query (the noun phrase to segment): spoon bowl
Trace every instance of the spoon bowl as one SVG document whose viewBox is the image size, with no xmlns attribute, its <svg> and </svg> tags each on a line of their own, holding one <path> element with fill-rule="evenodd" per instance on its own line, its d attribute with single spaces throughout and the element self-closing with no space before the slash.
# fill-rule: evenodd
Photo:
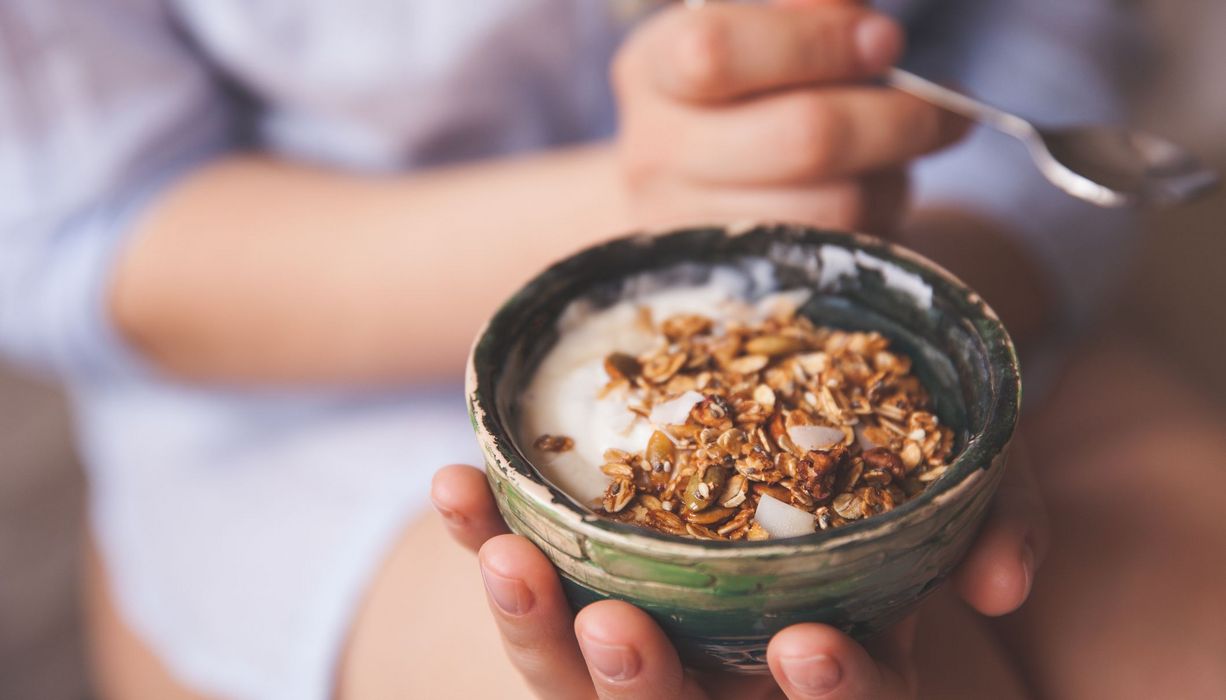
<svg viewBox="0 0 1226 700">
<path fill-rule="evenodd" d="M 1219 181 L 1218 174 L 1203 165 L 1184 149 L 1160 137 L 1122 127 L 1105 125 L 1087 125 L 1039 131 L 1040 145 L 1027 141 L 1032 155 L 1047 177 L 1067 191 L 1076 191 L 1077 196 L 1103 206 L 1146 205 L 1169 205 L 1193 199 L 1212 190 Z"/>
</svg>

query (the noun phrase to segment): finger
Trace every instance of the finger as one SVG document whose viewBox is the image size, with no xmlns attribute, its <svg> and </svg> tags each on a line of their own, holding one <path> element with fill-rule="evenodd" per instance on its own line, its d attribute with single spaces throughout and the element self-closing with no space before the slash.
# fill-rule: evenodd
<svg viewBox="0 0 1226 700">
<path fill-rule="evenodd" d="M 509 658 L 537 695 L 545 700 L 578 700 L 594 697 L 594 690 L 572 629 L 573 618 L 556 573 L 548 559 L 527 539 L 514 535 L 500 535 L 484 543 L 478 555 L 490 607 L 498 626 Z"/>
<path fill-rule="evenodd" d="M 699 700 L 706 696 L 685 674 L 677 653 L 658 625 L 642 610 L 621 601 L 607 600 L 587 606 L 575 617 L 575 632 L 599 697 L 603 700 Z"/>
<path fill-rule="evenodd" d="M 698 8 L 676 8 L 666 11 L 633 35 L 614 63 L 614 79 L 622 94 L 646 88 L 673 99 L 697 102 L 724 101 L 766 91 L 806 84 L 861 80 L 880 74 L 901 55 L 905 38 L 899 25 L 888 17 L 856 5 L 834 4 L 805 8 L 714 3 Z"/>
<path fill-rule="evenodd" d="M 790 700 L 887 700 L 909 698 L 914 695 L 915 674 L 911 664 L 909 646 L 914 633 L 914 622 L 910 621 L 887 634 L 887 638 L 877 642 L 884 655 L 881 660 L 875 660 L 866 650 L 845 634 L 830 626 L 811 623 L 792 626 L 777 634 L 768 647 L 768 662 L 773 676 Z"/>
<path fill-rule="evenodd" d="M 978 538 L 952 578 L 956 589 L 967 603 L 984 615 L 997 616 L 1012 612 L 1022 605 L 1030 593 L 1037 568 L 1046 550 L 1048 535 L 1047 519 L 1041 496 L 1022 445 L 1018 444 L 1014 448 L 991 510 Z"/>
<path fill-rule="evenodd" d="M 499 513 L 484 472 L 471 466 L 461 465 L 450 465 L 439 470 L 432 479 L 431 500 L 436 510 L 442 515 L 449 533 L 457 542 L 474 552 L 478 550 L 486 540 L 509 531 Z"/>
<path fill-rule="evenodd" d="M 852 86 L 835 88 L 794 90 L 717 108 L 703 108 L 661 102 L 626 116 L 622 143 L 625 165 L 631 177 L 664 174 L 710 184 L 745 186 L 776 186 L 821 182 L 901 165 L 953 143 L 966 133 L 967 120 L 902 92 L 874 86 Z M 651 121 L 652 129 L 637 128 L 637 120 Z M 667 140 L 656 139 L 658 132 L 673 135 Z M 635 138 L 653 138 L 653 143 L 637 143 Z"/>
<path fill-rule="evenodd" d="M 817 227 L 888 235 L 895 230 L 904 212 L 907 199 L 907 178 L 904 171 L 894 170 L 870 174 L 860 179 L 838 181 L 815 186 L 788 188 L 762 188 L 694 187 L 686 183 L 656 184 L 650 192 L 640 193 L 638 204 L 642 212 L 637 223 L 648 228 L 657 228 L 691 224 L 696 221 L 717 224 L 727 224 L 769 217 L 773 220 L 801 223 Z"/>
</svg>

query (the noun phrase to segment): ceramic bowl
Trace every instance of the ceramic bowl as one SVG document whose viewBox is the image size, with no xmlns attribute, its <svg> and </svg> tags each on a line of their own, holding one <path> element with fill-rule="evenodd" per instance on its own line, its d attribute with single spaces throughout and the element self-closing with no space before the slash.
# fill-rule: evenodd
<svg viewBox="0 0 1226 700">
<path fill-rule="evenodd" d="M 467 401 L 499 508 L 512 529 L 533 541 L 555 563 L 574 608 L 609 597 L 628 601 L 649 612 L 667 632 L 688 665 L 744 671 L 762 671 L 769 637 L 786 626 L 809 621 L 829 623 L 862 640 L 900 619 L 946 578 L 972 542 L 1002 473 L 1019 406 L 1020 386 L 1017 357 L 1008 334 L 991 309 L 958 279 L 916 253 L 869 237 L 786 225 L 762 225 L 737 230 L 698 228 L 616 239 L 581 251 L 542 272 L 505 303 L 476 339 L 467 370 Z M 929 389 L 942 422 L 956 428 L 958 455 L 944 475 L 918 496 L 891 511 L 831 530 L 791 539 L 725 542 L 687 540 L 603 519 L 550 484 L 528 460 L 515 432 L 518 422 L 516 398 L 557 336 L 554 324 L 569 303 L 582 297 L 606 305 L 619 300 L 627 277 L 689 263 L 690 271 L 765 260 L 783 288 L 807 287 L 815 293 L 801 311 L 819 323 L 854 330 L 878 330 L 913 357 L 915 369 Z"/>
</svg>

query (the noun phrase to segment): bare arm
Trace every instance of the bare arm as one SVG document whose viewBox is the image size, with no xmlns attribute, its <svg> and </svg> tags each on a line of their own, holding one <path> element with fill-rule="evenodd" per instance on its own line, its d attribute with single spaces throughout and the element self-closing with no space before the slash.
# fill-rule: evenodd
<svg viewBox="0 0 1226 700">
<path fill-rule="evenodd" d="M 329 172 L 255 158 L 225 160 L 194 174 L 154 204 L 118 263 L 109 295 L 110 313 L 120 331 L 156 364 L 176 375 L 197 379 L 382 383 L 458 369 L 479 322 L 527 275 L 556 257 L 637 223 L 713 222 L 768 217 L 853 229 L 893 220 L 901 199 L 901 165 L 956 138 L 961 123 L 907 95 L 843 84 L 874 73 L 898 55 L 902 35 L 888 25 L 873 44 L 836 41 L 825 59 L 778 66 L 830 26 L 847 35 L 870 14 L 860 7 L 833 7 L 818 13 L 730 6 L 701 13 L 669 12 L 636 34 L 614 68 L 622 117 L 618 151 L 600 146 L 510 161 L 381 179 Z M 791 44 L 729 73 L 718 39 L 725 28 L 756 20 L 742 38 L 783 33 Z"/>
<path fill-rule="evenodd" d="M 111 312 L 121 331 L 154 363 L 177 375 L 198 379 L 375 383 L 458 371 L 479 323 L 530 273 L 570 250 L 625 228 L 626 220 L 610 147 L 592 146 L 530 157 L 403 176 L 365 177 L 254 157 L 231 157 L 196 172 L 165 194 L 148 212 L 116 269 L 110 300 Z"/>
</svg>

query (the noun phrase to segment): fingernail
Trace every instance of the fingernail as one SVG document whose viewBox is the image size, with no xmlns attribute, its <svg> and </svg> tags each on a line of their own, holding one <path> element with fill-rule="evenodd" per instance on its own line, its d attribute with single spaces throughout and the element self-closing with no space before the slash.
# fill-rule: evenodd
<svg viewBox="0 0 1226 700">
<path fill-rule="evenodd" d="M 871 15 L 859 22 L 855 30 L 855 43 L 864 69 L 871 73 L 883 71 L 897 60 L 902 49 L 904 38 L 902 31 L 897 23 L 883 16 Z"/>
<path fill-rule="evenodd" d="M 527 613 L 533 605 L 533 597 L 531 592 L 525 584 L 520 580 L 502 576 L 482 566 L 481 573 L 487 591 L 498 607 L 507 614 L 517 616 Z"/>
<path fill-rule="evenodd" d="M 781 659 L 782 669 L 789 683 L 797 690 L 807 694 L 820 695 L 835 690 L 841 679 L 841 669 L 837 661 L 829 656 L 823 654 L 809 657 L 785 657 Z"/>
<path fill-rule="evenodd" d="M 607 644 L 581 635 L 580 642 L 585 658 L 597 672 L 609 680 L 616 681 L 625 681 L 631 679 L 637 675 L 640 665 L 639 657 L 633 648 L 627 646 Z"/>
</svg>

